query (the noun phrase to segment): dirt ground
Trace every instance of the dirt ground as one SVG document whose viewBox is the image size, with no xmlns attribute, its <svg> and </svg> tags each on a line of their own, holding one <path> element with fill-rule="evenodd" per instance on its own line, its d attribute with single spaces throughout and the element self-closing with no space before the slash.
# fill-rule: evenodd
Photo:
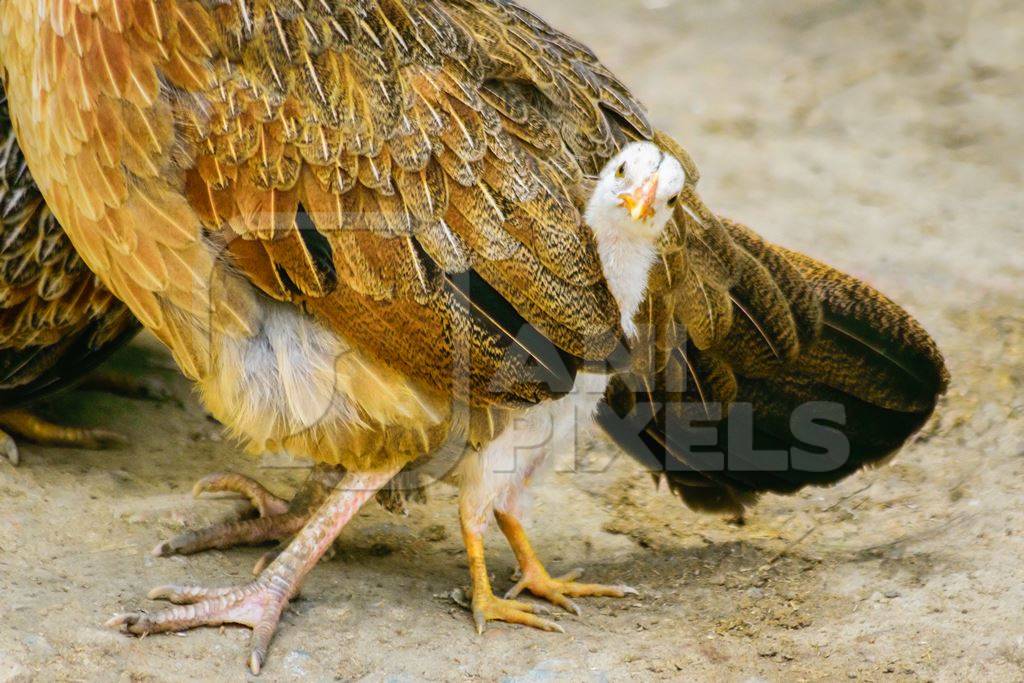
<svg viewBox="0 0 1024 683">
<path fill-rule="evenodd" d="M 655 679 L 726 681 L 795 680 L 1024 680 L 1024 230 L 1021 226 L 1024 88 L 1024 6 L 1012 0 L 566 0 L 550 3 L 529 2 L 544 16 L 592 46 L 647 102 L 655 120 L 686 144 L 702 169 L 704 198 L 718 210 L 748 222 L 772 240 L 815 254 L 872 282 L 914 312 L 941 343 L 955 380 L 936 420 L 892 464 L 854 477 L 836 488 L 762 500 L 744 527 L 689 512 L 599 437 L 587 446 L 594 462 L 611 464 L 598 474 L 555 474 L 540 486 L 532 535 L 554 571 L 584 566 L 591 580 L 630 583 L 642 591 L 638 599 L 585 601 L 583 618 L 559 615 L 565 636 L 493 624 L 481 637 L 449 593 L 468 583 L 451 490 L 438 487 L 430 504 L 395 518 L 373 505 L 347 530 L 337 557 L 317 568 L 282 623 L 262 680 L 395 680 L 472 678 L 513 681 Z M 241 507 L 234 499 L 190 499 L 192 481 L 226 467 L 254 473 L 280 492 L 290 492 L 304 472 L 245 457 L 210 423 L 163 351 L 144 338 L 115 361 L 168 381 L 178 401 L 145 404 L 81 391 L 44 404 L 44 413 L 78 423 L 110 426 L 131 435 L 132 449 L 101 453 L 24 446 L 21 468 L 0 467 L 0 680 L 242 680 L 248 630 L 232 627 L 132 640 L 100 627 L 111 614 L 127 607 L 153 607 L 144 597 L 150 587 L 174 581 L 216 585 L 243 582 L 262 549 L 231 550 L 191 558 L 153 559 L 147 552 L 159 540 L 188 527 L 222 518 Z M 489 561 L 498 588 L 509 587 L 514 558 L 494 532 Z"/>
</svg>

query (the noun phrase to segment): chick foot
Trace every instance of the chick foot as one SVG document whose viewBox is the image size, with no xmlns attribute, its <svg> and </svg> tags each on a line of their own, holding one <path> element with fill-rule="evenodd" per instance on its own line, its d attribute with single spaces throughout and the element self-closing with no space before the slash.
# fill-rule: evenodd
<svg viewBox="0 0 1024 683">
<path fill-rule="evenodd" d="M 488 621 L 499 621 L 528 626 L 546 631 L 564 633 L 564 629 L 559 624 L 536 615 L 551 613 L 546 607 L 514 600 L 498 598 L 490 590 L 486 590 L 481 587 L 475 587 L 472 602 L 472 610 L 474 621 L 478 634 L 482 634 Z"/>
<path fill-rule="evenodd" d="M 513 515 L 495 510 L 495 517 L 503 533 L 506 537 L 516 556 L 523 576 L 506 594 L 506 599 L 517 598 L 525 589 L 537 597 L 543 599 L 576 615 L 581 615 L 581 610 L 570 597 L 613 597 L 620 598 L 630 595 L 638 595 L 637 589 L 624 585 L 608 585 L 581 583 L 576 581 L 582 574 L 584 570 L 577 569 L 561 577 L 551 577 L 536 555 L 520 522 Z"/>
<path fill-rule="evenodd" d="M 208 476 L 197 482 L 193 489 L 193 495 L 197 497 L 206 492 L 234 492 L 246 497 L 258 514 L 258 518 L 233 520 L 215 524 L 198 530 L 185 532 L 156 546 L 152 551 L 155 556 L 187 555 L 213 549 L 224 549 L 242 545 L 257 545 L 289 539 L 298 532 L 341 480 L 345 473 L 345 469 L 317 464 L 291 502 L 276 496 L 254 479 L 235 473 L 219 473 Z M 256 573 L 263 567 L 261 561 Z"/>
<path fill-rule="evenodd" d="M 254 582 L 239 587 L 210 589 L 194 586 L 163 586 L 149 593 L 151 599 L 165 599 L 179 605 L 152 613 L 138 612 L 118 614 L 107 622 L 108 626 L 139 636 L 229 623 L 247 626 L 252 629 L 248 662 L 252 672 L 258 675 L 266 660 L 267 652 L 281 616 L 288 603 L 300 590 L 303 580 L 347 523 L 369 499 L 397 473 L 397 469 L 378 473 L 351 473 L 346 475 L 288 546 Z"/>
<path fill-rule="evenodd" d="M 16 466 L 20 461 L 20 455 L 14 437 L 20 437 L 28 441 L 42 445 L 97 450 L 123 447 L 128 444 L 128 439 L 119 433 L 104 429 L 67 427 L 50 422 L 23 409 L 0 411 L 0 455 Z"/>
<path fill-rule="evenodd" d="M 466 508 L 460 505 L 460 517 L 463 538 L 467 553 L 472 584 L 472 613 L 477 632 L 482 634 L 488 621 L 500 621 L 528 626 L 546 631 L 565 633 L 564 629 L 556 623 L 536 615 L 550 613 L 545 607 L 512 600 L 498 598 L 493 594 L 486 565 L 481 525 Z"/>
<path fill-rule="evenodd" d="M 525 589 L 537 597 L 545 600 L 577 616 L 581 615 L 581 610 L 569 597 L 611 597 L 620 598 L 630 595 L 638 595 L 638 590 L 624 585 L 609 585 L 582 583 L 576 581 L 583 573 L 583 569 L 576 569 L 560 577 L 551 577 L 543 566 L 539 562 L 523 570 L 523 576 L 505 595 L 506 599 L 517 598 Z"/>
</svg>

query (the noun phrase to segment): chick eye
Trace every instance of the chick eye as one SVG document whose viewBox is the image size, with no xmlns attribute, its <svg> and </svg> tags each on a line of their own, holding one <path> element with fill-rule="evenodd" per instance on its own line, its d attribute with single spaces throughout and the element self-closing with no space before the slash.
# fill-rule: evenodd
<svg viewBox="0 0 1024 683">
<path fill-rule="evenodd" d="M 616 178 L 622 178 L 625 176 L 626 168 L 626 163 L 624 162 L 616 169 Z"/>
<path fill-rule="evenodd" d="M 667 200 L 667 204 L 670 208 L 671 207 L 675 206 L 678 201 L 679 197 L 679 194 L 676 194 L 672 196 Z"/>
</svg>

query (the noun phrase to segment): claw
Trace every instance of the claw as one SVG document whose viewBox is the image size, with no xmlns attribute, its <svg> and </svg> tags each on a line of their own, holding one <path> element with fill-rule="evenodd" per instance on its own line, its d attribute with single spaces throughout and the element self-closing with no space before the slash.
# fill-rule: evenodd
<svg viewBox="0 0 1024 683">
<path fill-rule="evenodd" d="M 604 585 L 579 583 L 577 581 L 583 574 L 583 569 L 577 568 L 561 576 L 552 578 L 537 557 L 528 540 L 521 524 L 514 516 L 502 511 L 496 511 L 495 516 L 502 530 L 513 549 L 519 562 L 522 576 L 508 592 L 505 598 L 515 598 L 525 590 L 577 616 L 581 614 L 580 608 L 569 597 L 623 597 L 627 595 L 638 595 L 637 591 L 629 586 L 619 585 L 608 586 Z"/>
<path fill-rule="evenodd" d="M 344 474 L 344 469 L 331 466 L 319 465 L 312 470 L 306 481 L 290 502 L 278 497 L 252 478 L 234 472 L 224 472 L 208 475 L 195 483 L 192 493 L 197 497 L 206 492 L 236 492 L 247 498 L 260 515 L 257 519 L 238 519 L 220 523 L 195 531 L 189 531 L 156 545 L 151 553 L 157 556 L 180 554 L 186 555 L 213 549 L 224 549 L 241 545 L 259 545 L 274 541 L 285 541 L 298 532 Z M 265 564 L 258 564 L 255 574 L 259 572 Z"/>
<path fill-rule="evenodd" d="M 129 625 L 130 620 L 134 617 L 136 613 L 117 613 L 103 624 L 104 628 L 109 628 L 121 630 L 121 627 Z"/>
<path fill-rule="evenodd" d="M 265 663 L 266 652 L 261 652 L 253 651 L 249 660 L 249 669 L 253 675 L 259 675 L 263 664 Z"/>
<path fill-rule="evenodd" d="M 370 498 L 400 470 L 400 466 L 382 472 L 352 473 L 345 475 L 285 551 L 254 581 L 241 587 L 209 589 L 197 586 L 167 585 L 157 587 L 148 594 L 151 599 L 168 600 L 176 605 L 152 613 L 140 612 L 118 614 L 106 622 L 107 626 L 140 636 L 150 634 L 232 623 L 247 626 L 252 629 L 248 662 L 253 675 L 259 673 L 266 659 L 268 649 L 284 609 L 297 595 L 306 576 L 345 525 Z M 251 521 L 268 522 L 272 518 Z"/>
<path fill-rule="evenodd" d="M 252 478 L 234 472 L 222 472 L 209 475 L 197 481 L 192 490 L 193 496 L 198 497 L 206 492 L 234 492 L 245 496 L 259 513 L 259 518 L 235 520 L 219 523 L 194 531 L 188 531 L 156 545 L 151 552 L 156 556 L 167 556 L 177 554 L 187 555 L 211 549 L 224 549 L 240 545 L 259 545 L 267 542 L 284 540 L 297 533 L 308 518 L 311 510 L 306 509 L 299 513 L 289 512 L 290 503 L 267 490 L 264 486 Z"/>
<path fill-rule="evenodd" d="M 0 456 L 10 462 L 12 466 L 18 466 L 20 463 L 20 453 L 16 442 L 11 436 L 3 432 L 0 432 Z"/>
<path fill-rule="evenodd" d="M 157 544 L 151 553 L 156 556 L 187 555 L 211 549 L 224 549 L 242 545 L 258 545 L 273 541 L 279 541 L 289 538 L 301 529 L 307 518 L 303 516 L 285 514 L 283 515 L 219 523 L 196 531 L 185 532 L 169 540 Z"/>
<path fill-rule="evenodd" d="M 546 631 L 564 633 L 564 629 L 555 622 L 536 616 L 540 614 L 551 614 L 545 606 L 496 597 L 492 591 L 484 557 L 482 534 L 465 505 L 460 504 L 460 521 L 469 561 L 473 592 L 471 606 L 474 621 L 478 634 L 482 634 L 488 621 L 500 621 L 528 626 Z"/>
<path fill-rule="evenodd" d="M 197 498 L 204 492 L 232 492 L 241 494 L 249 500 L 251 504 L 259 513 L 260 517 L 267 517 L 285 514 L 289 508 L 289 502 L 273 494 L 257 481 L 249 477 L 233 472 L 222 472 L 212 474 L 202 478 L 193 486 L 192 495 Z"/>
<path fill-rule="evenodd" d="M 152 599 L 167 599 L 177 605 L 154 612 L 134 612 L 118 614 L 106 622 L 106 627 L 115 628 L 132 635 L 143 636 L 156 633 L 178 631 L 203 626 L 214 626 L 231 623 L 253 628 L 251 651 L 264 657 L 271 638 L 282 613 L 290 598 L 289 594 L 276 588 L 271 581 L 257 581 L 244 586 L 235 588 L 210 589 L 188 586 L 162 586 L 150 592 Z"/>
<path fill-rule="evenodd" d="M 565 633 L 563 627 L 553 621 L 539 617 L 538 614 L 550 614 L 550 610 L 543 606 L 519 601 L 498 598 L 492 594 L 485 594 L 478 599 L 474 599 L 472 609 L 474 621 L 478 634 L 483 634 L 487 621 L 500 621 L 528 626 L 550 632 Z"/>
</svg>

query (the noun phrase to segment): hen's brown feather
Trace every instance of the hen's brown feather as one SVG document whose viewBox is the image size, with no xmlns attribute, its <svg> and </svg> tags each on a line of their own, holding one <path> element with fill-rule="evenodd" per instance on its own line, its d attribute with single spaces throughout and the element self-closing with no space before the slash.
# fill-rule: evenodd
<svg viewBox="0 0 1024 683">
<path fill-rule="evenodd" d="M 763 492 L 789 493 L 809 484 L 829 484 L 891 455 L 927 421 L 950 380 L 941 355 L 933 340 L 907 312 L 866 284 L 809 257 L 768 243 L 737 222 L 722 220 L 739 273 L 727 289 L 696 273 L 692 277 L 716 301 L 732 303 L 731 324 L 719 335 L 704 334 L 713 311 L 701 316 L 698 307 L 679 307 L 673 302 L 691 288 L 681 261 L 667 271 L 679 284 L 673 287 L 666 276 L 653 282 L 646 309 L 655 333 L 662 364 L 641 363 L 612 381 L 598 418 L 608 433 L 645 466 L 665 477 L 671 487 L 688 505 L 700 509 L 737 512 Z M 811 444 L 794 431 L 793 415 L 803 414 L 838 432 L 814 434 L 832 441 Z M 781 469 L 769 464 L 768 449 L 785 453 Z M 700 334 L 685 337 L 692 315 L 696 315 Z"/>
<path fill-rule="evenodd" d="M 6 97 L 0 92 L 0 407 L 11 408 L 62 389 L 80 378 L 133 335 L 140 328 L 126 308 L 111 295 L 85 266 L 45 204 L 27 169 L 8 117 Z"/>
<path fill-rule="evenodd" d="M 470 441 L 503 421 L 492 412 L 561 395 L 583 363 L 604 361 L 620 340 L 619 314 L 603 276 L 594 240 L 580 217 L 580 190 L 623 142 L 654 135 L 641 106 L 587 49 L 510 2 L 494 0 L 361 0 L 354 2 L 255 0 L 227 3 L 178 0 L 14 0 L 0 8 L 0 44 L 15 121 L 40 188 L 89 267 L 171 349 L 184 372 L 197 380 L 212 412 L 258 447 L 270 442 L 333 462 L 345 451 L 369 452 L 379 428 L 442 433 L 455 405 L 470 404 Z M 689 173 L 684 212 L 666 242 L 666 259 L 678 259 L 694 224 L 712 250 L 721 227 L 696 197 L 694 164 L 678 149 Z M 292 348 L 255 369 L 241 351 L 264 343 L 268 315 L 293 327 Z"/>
</svg>

